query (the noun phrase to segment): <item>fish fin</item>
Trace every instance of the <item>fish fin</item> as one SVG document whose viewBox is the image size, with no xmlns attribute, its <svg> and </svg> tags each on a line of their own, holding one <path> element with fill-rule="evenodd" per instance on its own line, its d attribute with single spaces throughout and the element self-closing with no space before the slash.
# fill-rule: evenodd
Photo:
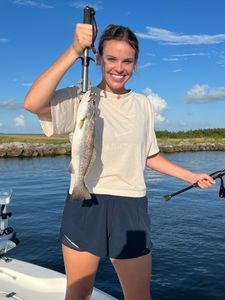
<svg viewBox="0 0 225 300">
<path fill-rule="evenodd" d="M 83 126 L 84 122 L 86 118 L 87 117 L 84 117 L 80 119 L 79 122 L 78 127 L 81 129 Z"/>
<path fill-rule="evenodd" d="M 72 161 L 71 159 L 69 166 L 68 165 L 68 169 L 71 174 L 75 174 L 75 172 Z"/>
<path fill-rule="evenodd" d="M 91 196 L 86 186 L 84 185 L 82 186 L 75 186 L 74 188 L 71 196 L 72 200 L 77 201 L 90 200 L 91 198 Z"/>
</svg>

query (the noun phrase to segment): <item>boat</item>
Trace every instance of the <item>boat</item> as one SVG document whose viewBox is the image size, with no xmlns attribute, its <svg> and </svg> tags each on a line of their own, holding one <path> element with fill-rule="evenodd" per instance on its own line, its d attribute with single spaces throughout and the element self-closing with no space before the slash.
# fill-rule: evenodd
<svg viewBox="0 0 225 300">
<path fill-rule="evenodd" d="M 4 190 L 0 192 L 0 266 L 0 300 L 6 299 L 29 300 L 64 300 L 66 288 L 66 278 L 65 274 L 40 266 L 27 262 L 8 257 L 7 253 L 18 245 L 19 241 L 13 228 L 8 226 L 8 221 L 12 214 L 7 211 L 7 206 L 11 203 L 12 190 Z M 114 297 L 94 287 L 91 300 L 117 300 Z"/>
</svg>

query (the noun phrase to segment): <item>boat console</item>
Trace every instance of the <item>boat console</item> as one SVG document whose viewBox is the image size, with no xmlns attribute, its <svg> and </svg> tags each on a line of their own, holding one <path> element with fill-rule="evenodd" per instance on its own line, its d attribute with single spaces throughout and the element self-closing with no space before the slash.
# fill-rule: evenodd
<svg viewBox="0 0 225 300">
<path fill-rule="evenodd" d="M 0 258 L 5 258 L 5 254 L 10 250 L 14 248 L 19 242 L 19 241 L 16 237 L 16 233 L 13 228 L 8 226 L 8 221 L 12 214 L 11 212 L 7 212 L 7 206 L 10 204 L 12 195 L 12 190 L 0 190 Z"/>
</svg>

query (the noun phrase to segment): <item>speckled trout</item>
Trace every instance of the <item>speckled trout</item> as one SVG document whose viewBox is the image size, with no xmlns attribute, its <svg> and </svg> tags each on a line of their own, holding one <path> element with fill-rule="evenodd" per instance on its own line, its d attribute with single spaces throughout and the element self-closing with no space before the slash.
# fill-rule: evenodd
<svg viewBox="0 0 225 300">
<path fill-rule="evenodd" d="M 71 152 L 72 156 L 71 162 L 69 166 L 69 170 L 74 176 L 74 181 L 75 179 L 72 195 L 72 200 L 87 200 L 92 198 L 85 184 L 84 179 L 92 165 L 95 158 L 94 140 L 95 122 L 95 94 L 89 90 L 82 96 L 79 105 L 77 113 L 75 130 L 73 135 L 72 144 L 72 148 Z"/>
</svg>

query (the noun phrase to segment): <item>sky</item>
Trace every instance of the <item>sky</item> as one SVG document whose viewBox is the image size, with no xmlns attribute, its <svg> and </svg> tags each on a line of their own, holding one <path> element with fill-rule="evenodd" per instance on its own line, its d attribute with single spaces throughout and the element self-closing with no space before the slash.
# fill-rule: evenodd
<svg viewBox="0 0 225 300">
<path fill-rule="evenodd" d="M 126 86 L 137 92 L 145 94 L 153 104 L 155 113 L 155 130 L 183 131 L 206 128 L 225 128 L 225 0 L 154 0 L 94 1 L 26 0 L 0 0 L 0 133 L 42 133 L 37 117 L 24 109 L 23 104 L 24 98 L 34 80 L 56 60 L 71 44 L 74 32 L 75 24 L 83 22 L 83 8 L 88 5 L 94 8 L 96 13 L 95 17 L 99 30 L 96 46 L 101 33 L 108 24 L 118 24 L 130 27 L 137 34 L 140 44 L 140 54 L 137 70 Z M 81 76 L 81 64 L 78 60 L 65 75 L 57 88 L 75 85 Z M 101 81 L 101 73 L 99 67 L 92 61 L 89 70 L 89 78 L 94 86 Z M 89 53 L 93 58 L 95 54 Z"/>
</svg>

